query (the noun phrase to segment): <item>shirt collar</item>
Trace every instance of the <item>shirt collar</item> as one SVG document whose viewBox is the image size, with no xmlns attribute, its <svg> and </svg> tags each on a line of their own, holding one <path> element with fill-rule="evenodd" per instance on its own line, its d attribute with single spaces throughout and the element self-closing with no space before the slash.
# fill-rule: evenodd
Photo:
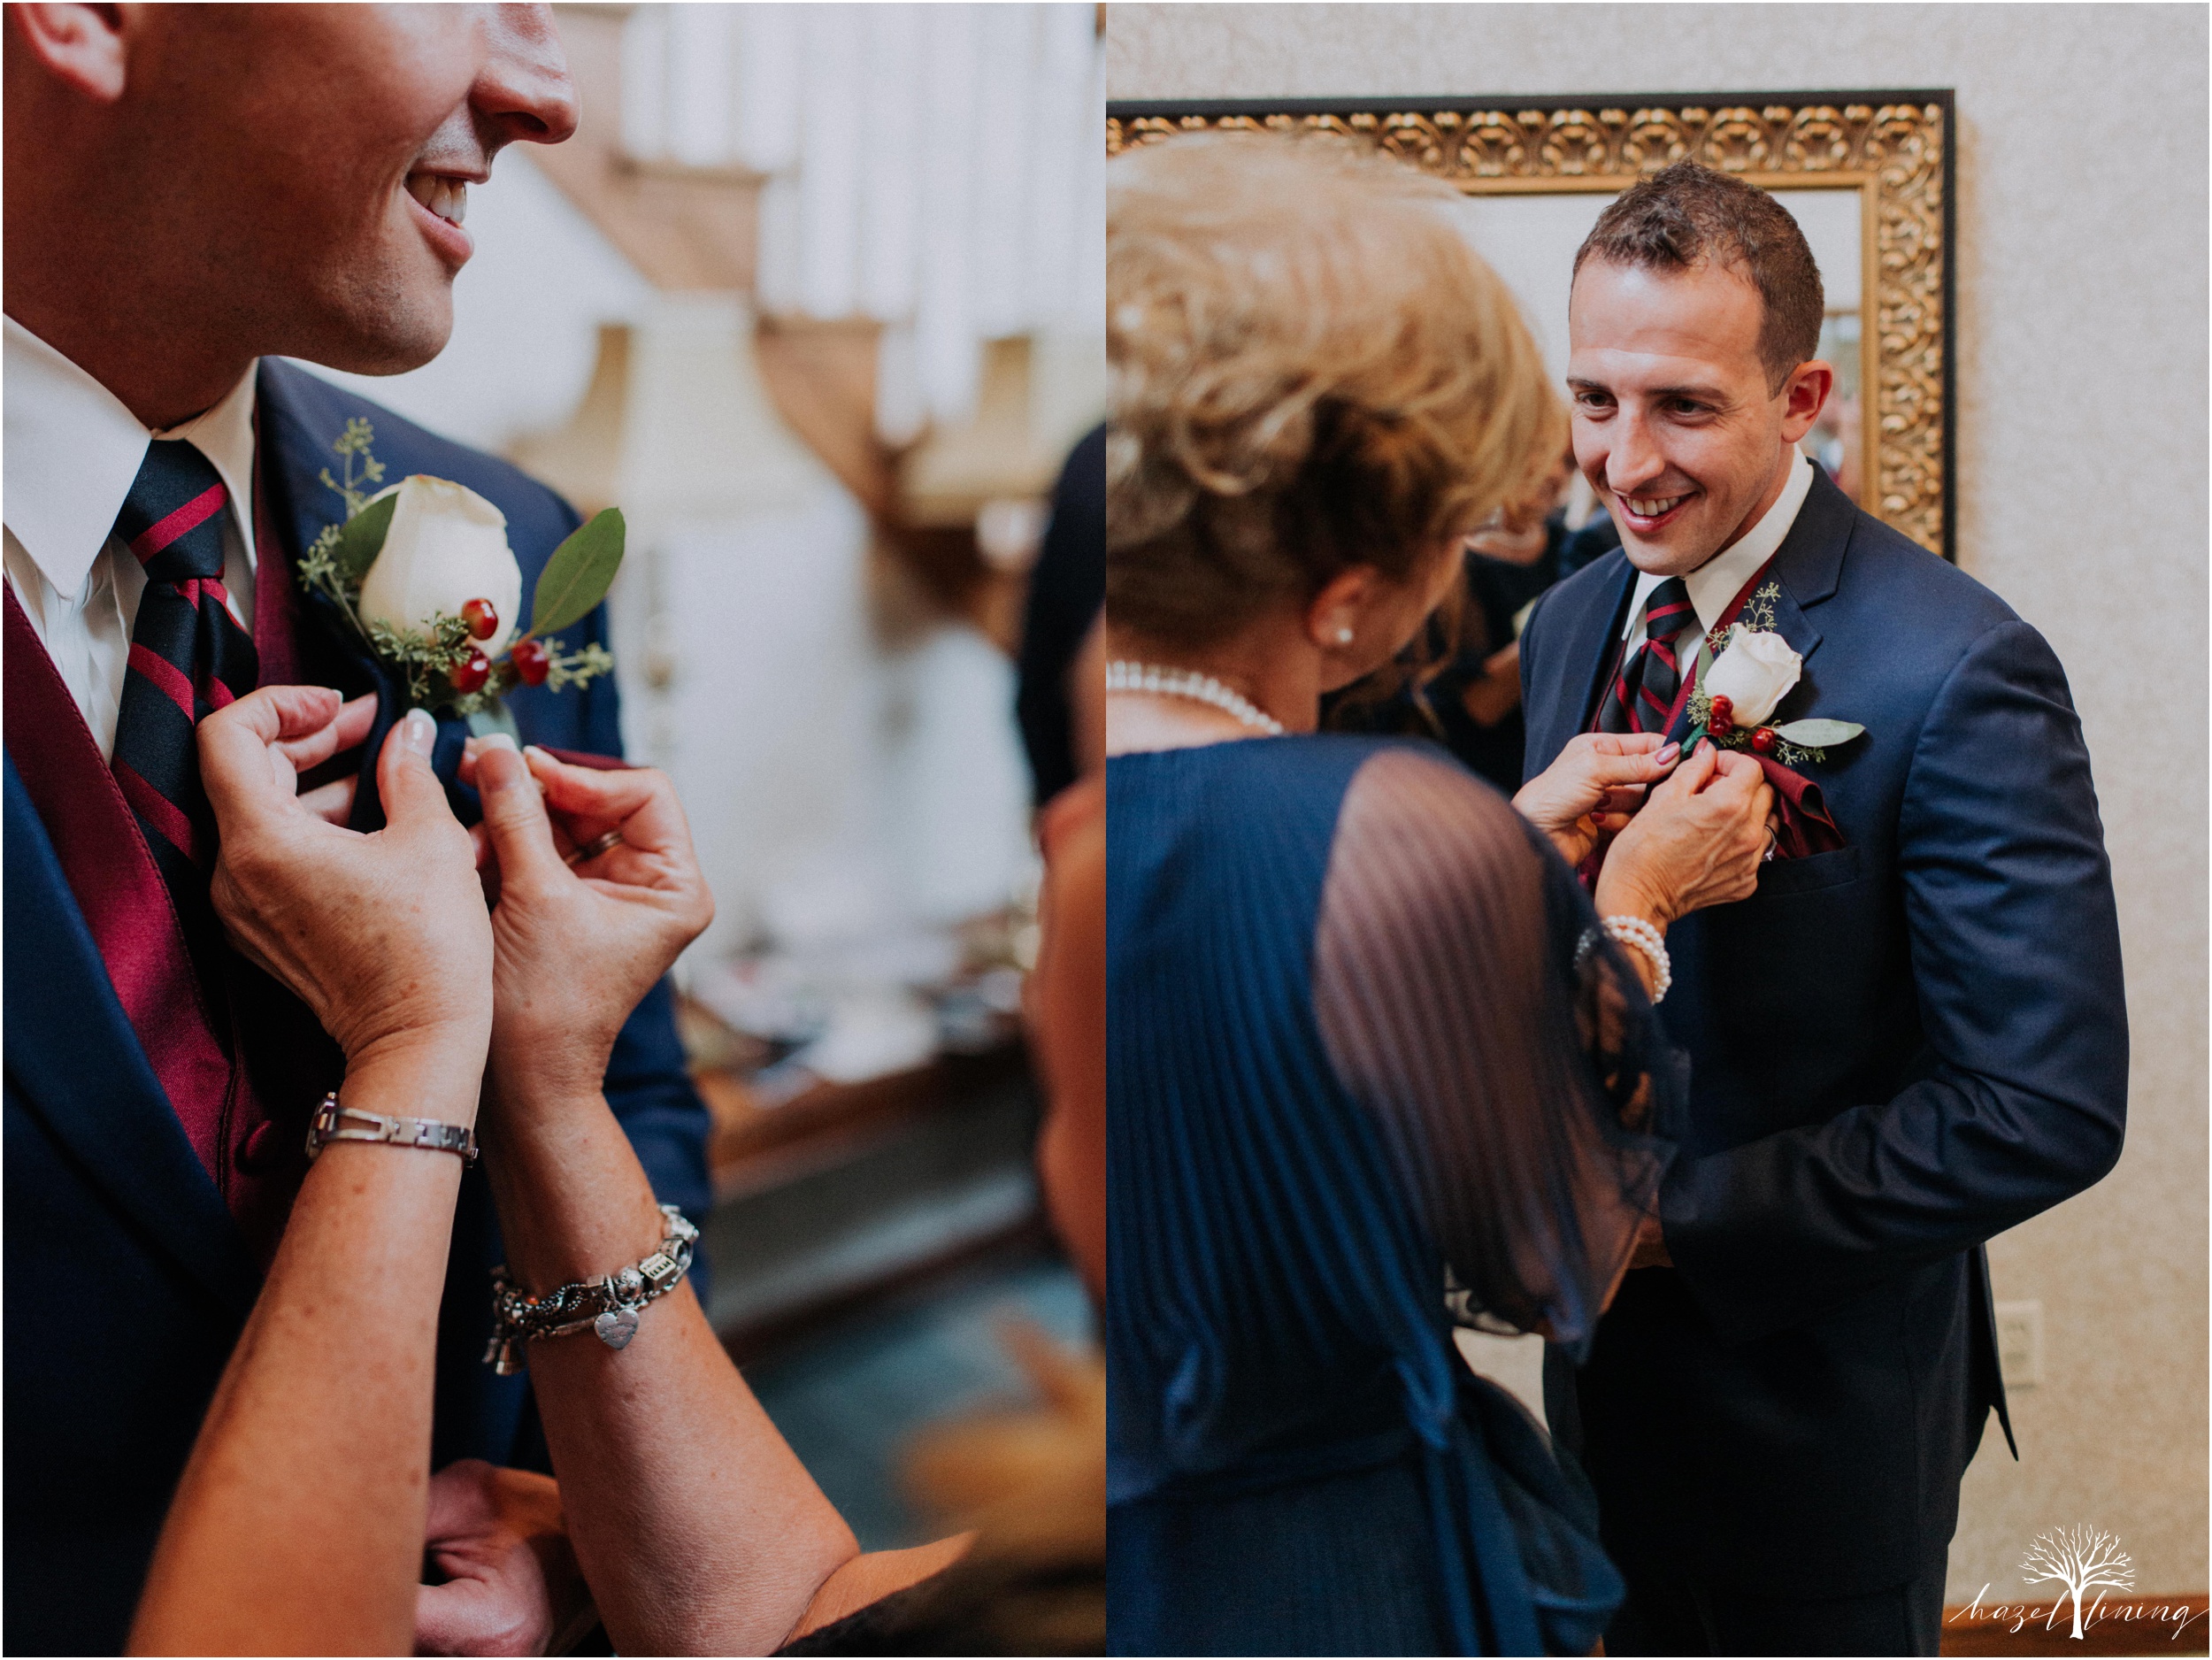
<svg viewBox="0 0 2212 1660">
<path fill-rule="evenodd" d="M 1773 556 L 1790 530 L 1812 486 L 1814 464 L 1801 451 L 1796 450 L 1781 494 L 1751 529 L 1683 580 L 1702 630 L 1709 633 L 1744 587 Z M 1626 633 L 1638 626 L 1651 593 L 1667 578 L 1648 573 L 1640 574 L 1629 610 Z"/>
<path fill-rule="evenodd" d="M 4 406 L 0 414 L 0 497 L 6 524 L 44 579 L 66 600 L 81 594 L 155 437 L 191 442 L 216 469 L 228 490 L 250 567 L 254 556 L 252 489 L 257 363 L 219 402 L 193 419 L 159 434 L 148 430 L 100 381 L 10 317 L 0 318 L 0 377 L 4 380 Z"/>
</svg>

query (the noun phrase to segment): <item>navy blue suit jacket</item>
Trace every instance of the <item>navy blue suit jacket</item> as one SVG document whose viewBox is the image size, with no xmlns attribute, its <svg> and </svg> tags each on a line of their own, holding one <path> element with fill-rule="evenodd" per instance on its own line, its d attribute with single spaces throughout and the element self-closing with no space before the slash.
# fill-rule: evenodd
<svg viewBox="0 0 2212 1660">
<path fill-rule="evenodd" d="M 1993 1406 L 2005 1421 L 1981 1242 L 2091 1185 L 2121 1150 L 2128 1042 L 2116 911 L 2086 750 L 2062 668 L 2044 640 L 1990 591 L 1856 507 L 1821 473 L 1775 558 L 1776 626 L 1805 663 L 1776 720 L 1819 716 L 1863 722 L 1868 734 L 1811 766 L 1847 846 L 1764 868 L 1754 897 L 1684 918 L 1669 931 L 1675 983 L 1660 1012 L 1694 1068 L 1686 1142 L 1661 1193 L 1662 1226 L 1675 1267 L 1629 1273 L 1577 1380 L 1585 1453 L 1616 1547 L 1655 1553 L 1713 1581 L 1809 1596 L 1855 1595 L 1909 1579 L 1955 1528 L 1958 1482 Z M 1589 726 L 1636 574 L 1617 550 L 1548 592 L 1525 627 L 1522 655 L 1532 777 Z"/>
<path fill-rule="evenodd" d="M 154 1541 L 204 1409 L 258 1287 L 259 1272 L 214 1184 L 191 1149 L 117 999 L 99 954 L 11 758 L 6 766 L 4 831 L 5 1648 L 12 1653 L 120 1653 Z M 388 482 L 421 472 L 465 483 L 503 510 L 526 591 L 578 515 L 556 495 L 505 464 L 445 441 L 283 362 L 265 361 L 258 386 L 260 472 L 276 541 L 292 558 L 343 506 L 318 480 L 349 417 L 369 418 Z M 441 1327 L 434 1464 L 471 1455 L 511 1463 L 525 1454 L 526 1379 L 498 1379 L 481 1364 L 497 1233 L 480 1170 L 464 1180 Z M 647 997 L 623 1030 L 607 1077 L 607 1092 L 661 1198 L 699 1216 L 707 1205 L 706 1112 L 688 1081 L 665 984 Z M 510 702 L 526 738 L 557 747 L 619 753 L 615 687 L 604 679 L 580 691 L 520 690 Z M 356 693 L 378 684 L 376 666 L 311 613 L 299 627 L 302 677 Z M 449 722 L 438 750 L 449 776 L 464 734 Z M 572 648 L 604 629 L 603 611 L 563 635 Z M 387 696 L 376 737 L 397 712 Z"/>
</svg>

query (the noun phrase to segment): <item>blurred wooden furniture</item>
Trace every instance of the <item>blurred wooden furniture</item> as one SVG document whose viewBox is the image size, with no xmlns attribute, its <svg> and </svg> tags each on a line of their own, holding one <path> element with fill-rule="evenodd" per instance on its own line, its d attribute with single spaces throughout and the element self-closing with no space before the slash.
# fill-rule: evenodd
<svg viewBox="0 0 2212 1660">
<path fill-rule="evenodd" d="M 694 1077 L 715 1119 L 709 1149 L 717 1202 L 703 1232 L 713 1279 L 708 1315 L 733 1356 L 751 1360 L 810 1331 L 992 1252 L 1047 1237 L 1031 1157 L 1037 1108 L 1025 1048 L 1017 1038 L 979 1054 L 943 1054 L 922 1066 L 850 1085 L 816 1080 L 788 1095 L 754 1087 L 741 1066 L 699 1066 Z"/>
</svg>

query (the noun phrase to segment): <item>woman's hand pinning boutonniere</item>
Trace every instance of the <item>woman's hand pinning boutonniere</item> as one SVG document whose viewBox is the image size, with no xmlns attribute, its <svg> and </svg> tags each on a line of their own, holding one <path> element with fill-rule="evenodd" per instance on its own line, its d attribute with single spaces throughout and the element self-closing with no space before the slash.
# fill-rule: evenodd
<svg viewBox="0 0 2212 1660">
<path fill-rule="evenodd" d="M 550 637 L 587 616 L 607 593 L 624 556 L 625 524 L 618 509 L 604 510 L 564 541 L 544 567 L 533 596 L 530 627 L 518 636 L 522 577 L 507 542 L 505 517 L 494 503 L 458 483 L 418 473 L 369 495 L 385 471 L 370 453 L 370 423 L 357 417 L 333 447 L 342 460 L 342 480 L 323 472 L 323 482 L 346 501 L 346 518 L 320 533 L 299 563 L 303 583 L 336 603 L 376 657 L 400 672 L 408 705 L 470 716 L 499 709 L 501 694 L 518 684 L 561 689 L 611 671 L 613 657 L 597 642 L 564 654 Z"/>
<path fill-rule="evenodd" d="M 1864 726 L 1838 719 L 1808 719 L 1770 726 L 1764 724 L 1801 677 L 1802 658 L 1773 628 L 1773 604 L 1780 590 L 1768 583 L 1746 605 L 1743 619 L 1709 637 L 1700 652 L 1695 687 L 1686 706 L 1691 726 L 1683 745 L 1686 757 L 1708 738 L 1717 746 L 1749 751 L 1792 765 L 1827 760 L 1826 750 L 1847 743 L 1865 733 Z"/>
</svg>

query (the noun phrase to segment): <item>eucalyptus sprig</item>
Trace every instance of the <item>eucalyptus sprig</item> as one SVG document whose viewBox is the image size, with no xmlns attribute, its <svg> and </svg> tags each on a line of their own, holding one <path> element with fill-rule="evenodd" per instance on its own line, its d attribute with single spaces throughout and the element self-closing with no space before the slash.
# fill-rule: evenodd
<svg viewBox="0 0 2212 1660">
<path fill-rule="evenodd" d="M 343 480 L 334 480 L 327 466 L 321 471 L 321 482 L 344 498 L 348 519 L 358 514 L 384 476 L 385 467 L 372 453 L 373 427 L 365 418 L 350 417 L 342 434 L 331 446 L 341 458 Z M 357 457 L 360 466 L 359 478 L 356 477 Z"/>
</svg>

